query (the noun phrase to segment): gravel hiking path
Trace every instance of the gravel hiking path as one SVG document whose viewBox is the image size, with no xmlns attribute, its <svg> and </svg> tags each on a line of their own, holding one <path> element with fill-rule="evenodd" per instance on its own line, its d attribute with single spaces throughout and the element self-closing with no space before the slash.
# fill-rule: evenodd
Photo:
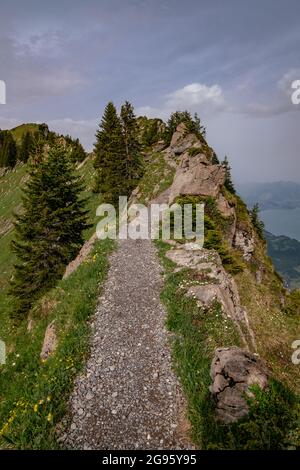
<svg viewBox="0 0 300 470">
<path fill-rule="evenodd" d="M 189 425 L 185 415 L 185 403 L 179 383 L 171 367 L 171 357 L 169 343 L 170 338 L 165 326 L 166 312 L 160 301 L 160 293 L 163 283 L 160 266 L 154 245 L 148 240 L 123 240 L 118 242 L 118 249 L 110 256 L 110 268 L 95 315 L 92 320 L 91 352 L 83 373 L 77 377 L 73 393 L 70 399 L 71 416 L 68 430 L 62 439 L 67 448 L 80 449 L 194 449 L 188 437 Z"/>
</svg>

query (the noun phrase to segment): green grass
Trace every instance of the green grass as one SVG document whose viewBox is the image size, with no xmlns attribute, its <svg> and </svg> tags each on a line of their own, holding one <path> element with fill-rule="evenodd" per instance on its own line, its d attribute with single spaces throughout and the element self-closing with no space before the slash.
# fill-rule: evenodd
<svg viewBox="0 0 300 470">
<path fill-rule="evenodd" d="M 0 328 L 0 338 L 9 345 L 10 339 L 14 337 L 15 333 L 14 327 L 9 317 L 9 313 L 12 308 L 11 300 L 7 294 L 10 279 L 13 273 L 13 265 L 15 258 L 11 251 L 10 246 L 13 235 L 13 211 L 21 207 L 21 201 L 22 187 L 26 180 L 27 165 L 19 165 L 13 170 L 0 177 L 0 225 L 1 229 L 0 240 L 0 308 L 1 315 Z"/>
<path fill-rule="evenodd" d="M 6 342 L 10 349 L 14 340 L 15 332 L 15 328 L 13 323 L 10 318 L 13 307 L 12 299 L 8 295 L 9 283 L 10 279 L 13 274 L 13 265 L 15 261 L 14 255 L 11 251 L 10 245 L 14 235 L 13 226 L 13 213 L 21 208 L 21 202 L 22 189 L 27 179 L 28 166 L 25 164 L 18 166 L 13 170 L 0 177 L 0 226 L 3 230 L 0 234 L 0 311 L 1 318 L 0 327 L 0 338 Z M 82 196 L 88 198 L 87 205 L 87 209 L 89 212 L 89 222 L 93 225 L 84 234 L 84 238 L 89 239 L 95 229 L 96 221 L 96 208 L 101 202 L 99 195 L 92 193 L 91 189 L 93 181 L 94 171 L 92 159 L 90 159 L 77 171 L 83 181 L 85 189 Z"/>
<path fill-rule="evenodd" d="M 13 272 L 14 257 L 9 246 L 14 234 L 12 223 L 14 211 L 20 207 L 22 188 L 26 180 L 28 165 L 18 165 L 15 170 L 7 173 L 0 178 L 0 214 L 1 226 L 8 228 L 0 236 L 0 310 L 1 314 L 0 331 L 0 338 L 5 341 L 7 349 L 7 363 L 0 367 L 1 378 L 0 385 L 0 448 L 10 447 L 21 449 L 48 449 L 57 448 L 55 429 L 66 412 L 68 396 L 73 385 L 74 378 L 80 369 L 87 354 L 89 331 L 87 320 L 94 311 L 99 292 L 99 287 L 106 275 L 108 255 L 114 245 L 110 240 L 96 242 L 93 253 L 89 257 L 69 278 L 61 281 L 37 303 L 30 314 L 34 327 L 29 333 L 27 320 L 16 326 L 12 319 L 13 303 L 8 293 L 9 282 Z M 88 197 L 87 206 L 92 227 L 85 232 L 84 236 L 87 240 L 92 235 L 97 221 L 95 215 L 97 207 L 101 201 L 98 195 L 91 192 L 94 172 L 92 159 L 89 159 L 78 171 L 85 189 L 82 197 Z M 39 358 L 46 328 L 54 318 L 58 331 L 59 344 L 56 353 L 44 363 Z"/>
<path fill-rule="evenodd" d="M 231 344 L 239 344 L 239 338 L 234 325 L 231 321 L 227 320 L 227 328 L 224 330 L 224 321 L 220 307 L 217 303 L 209 312 L 197 306 L 196 300 L 186 296 L 182 287 L 186 281 L 191 285 L 193 271 L 184 270 L 174 273 L 175 265 L 165 257 L 165 253 L 170 247 L 159 240 L 157 243 L 166 274 L 165 281 L 165 286 L 162 293 L 162 301 L 166 305 L 168 312 L 167 326 L 175 335 L 172 345 L 174 366 L 183 386 L 188 402 L 188 413 L 192 428 L 192 438 L 200 448 L 207 448 L 209 437 L 206 420 L 211 411 L 211 406 L 208 389 L 210 382 L 210 366 L 215 348 Z"/>
<path fill-rule="evenodd" d="M 104 279 L 107 271 L 107 256 L 114 246 L 111 240 L 97 241 L 92 255 L 68 278 L 59 282 L 56 288 L 49 292 L 35 307 L 33 313 L 33 329 L 29 332 L 25 321 L 17 328 L 14 349 L 8 355 L 7 362 L 1 369 L 0 395 L 1 399 L 0 410 L 0 444 L 2 448 L 9 447 L 20 449 L 51 449 L 59 447 L 56 438 L 55 429 L 67 411 L 67 400 L 73 385 L 73 381 L 76 375 L 81 368 L 88 352 L 89 327 L 87 320 L 94 311 L 99 292 L 99 287 Z M 40 359 L 40 352 L 46 327 L 54 318 L 58 331 L 59 345 L 55 353 L 43 363 Z"/>
<path fill-rule="evenodd" d="M 172 183 L 174 175 L 175 170 L 166 163 L 163 153 L 159 152 L 155 152 L 150 154 L 145 173 L 139 183 L 139 189 L 141 193 L 141 197 L 139 202 L 146 203 L 157 196 L 169 187 Z"/>
<path fill-rule="evenodd" d="M 38 131 L 39 127 L 39 124 L 33 123 L 27 123 L 18 126 L 12 129 L 11 130 L 12 133 L 15 140 L 16 140 L 17 144 L 20 144 L 23 136 L 25 133 L 30 132 L 34 133 L 34 132 Z"/>
<path fill-rule="evenodd" d="M 254 398 L 249 404 L 250 412 L 248 417 L 231 426 L 223 426 L 215 420 L 214 405 L 209 393 L 210 377 L 210 365 L 216 348 L 234 345 L 241 346 L 239 337 L 234 324 L 229 320 L 225 321 L 218 303 L 208 310 L 198 306 L 196 300 L 184 295 L 186 288 L 195 282 L 195 274 L 191 271 L 186 269 L 174 272 L 175 265 L 165 257 L 165 252 L 171 248 L 159 240 L 157 244 L 165 271 L 165 285 L 162 292 L 162 299 L 168 310 L 167 325 L 173 335 L 172 346 L 173 366 L 180 379 L 187 399 L 188 413 L 192 428 L 192 438 L 197 446 L 202 449 L 268 449 L 295 448 L 300 445 L 299 426 L 297 429 L 297 419 L 299 419 L 299 400 L 289 389 L 277 381 L 271 379 L 268 391 L 255 390 Z"/>
</svg>

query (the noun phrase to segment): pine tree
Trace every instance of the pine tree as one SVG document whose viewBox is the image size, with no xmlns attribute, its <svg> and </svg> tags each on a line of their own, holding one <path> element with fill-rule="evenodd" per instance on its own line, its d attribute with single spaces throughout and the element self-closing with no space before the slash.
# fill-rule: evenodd
<svg viewBox="0 0 300 470">
<path fill-rule="evenodd" d="M 126 195 L 127 191 L 126 174 L 126 158 L 125 147 L 121 123 L 115 107 L 113 103 L 109 102 L 105 109 L 99 129 L 96 135 L 95 153 L 96 157 L 94 163 L 97 173 L 94 190 L 104 195 L 106 202 L 117 204 L 119 195 Z"/>
<path fill-rule="evenodd" d="M 121 108 L 121 112 L 120 114 L 125 147 L 126 161 L 126 169 L 127 191 L 128 196 L 136 185 L 142 174 L 143 170 L 142 159 L 140 151 L 141 151 L 141 146 L 138 139 L 138 131 L 136 119 L 133 107 L 127 100 Z"/>
<path fill-rule="evenodd" d="M 24 316 L 34 302 L 62 276 L 66 264 L 75 257 L 83 242 L 83 230 L 87 228 L 87 213 L 84 209 L 85 201 L 79 198 L 82 187 L 77 177 L 73 173 L 73 166 L 69 161 L 64 148 L 55 145 L 49 152 L 48 156 L 43 158 L 38 164 L 32 164 L 30 171 L 30 179 L 24 190 L 23 203 L 23 211 L 18 216 L 15 224 L 16 235 L 11 247 L 17 256 L 17 262 L 11 288 L 11 293 L 17 300 L 16 316 Z"/>
<path fill-rule="evenodd" d="M 220 162 L 216 153 L 213 151 L 212 162 L 212 164 L 217 165 L 215 164 L 220 164 Z"/>
<path fill-rule="evenodd" d="M 260 210 L 259 205 L 257 202 L 250 211 L 250 215 L 252 223 L 256 230 L 258 234 L 261 239 L 264 239 L 264 231 L 265 227 L 264 222 L 260 220 L 259 215 Z"/>
<path fill-rule="evenodd" d="M 229 191 L 234 194 L 236 193 L 234 185 L 232 180 L 231 173 L 231 168 L 229 164 L 227 156 L 225 156 L 225 158 L 222 163 L 222 165 L 225 169 L 226 170 L 224 186 Z"/>
<path fill-rule="evenodd" d="M 3 167 L 8 167 L 12 168 L 15 166 L 17 159 L 18 154 L 17 150 L 17 146 L 12 134 L 8 131 L 4 131 L 4 138 L 2 134 L 2 136 L 3 142 L 1 147 L 0 160 L 0 166 Z"/>
<path fill-rule="evenodd" d="M 71 160 L 76 163 L 77 162 L 82 162 L 86 157 L 86 153 L 83 147 L 78 138 L 75 140 L 71 139 L 71 145 L 72 149 L 71 154 Z"/>
<path fill-rule="evenodd" d="M 154 119 L 150 119 L 146 121 L 146 123 L 144 131 L 142 135 L 142 140 L 143 146 L 148 147 L 152 146 L 154 144 L 159 140 L 160 134 L 158 128 L 158 121 Z"/>
<path fill-rule="evenodd" d="M 19 158 L 22 162 L 26 163 L 28 160 L 34 148 L 34 140 L 31 132 L 28 131 L 23 135 L 20 149 L 19 154 Z"/>
<path fill-rule="evenodd" d="M 190 112 L 186 111 L 176 111 L 171 114 L 167 122 L 167 128 L 165 138 L 165 140 L 169 143 L 173 134 L 176 130 L 177 126 L 181 123 L 185 123 L 188 132 L 192 132 L 201 136 L 205 137 L 206 131 L 205 127 L 201 125 L 200 119 L 197 113 L 194 114 L 194 117 L 191 116 Z"/>
<path fill-rule="evenodd" d="M 3 148 L 5 136 L 6 131 L 2 131 L 0 128 L 0 167 L 4 166 L 2 162 L 3 154 Z"/>
</svg>

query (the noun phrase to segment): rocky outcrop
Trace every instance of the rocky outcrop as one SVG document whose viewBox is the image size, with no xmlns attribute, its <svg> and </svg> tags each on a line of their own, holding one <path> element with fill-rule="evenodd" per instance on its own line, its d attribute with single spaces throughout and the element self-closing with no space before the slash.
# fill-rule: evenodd
<svg viewBox="0 0 300 470">
<path fill-rule="evenodd" d="M 237 220 L 235 206 L 229 203 L 222 193 L 220 193 L 216 201 L 218 209 L 223 218 L 230 220 L 230 224 L 228 225 L 228 229 L 226 235 L 230 245 L 233 246 L 234 238 L 235 237 Z"/>
<path fill-rule="evenodd" d="M 238 249 L 242 251 L 243 255 L 243 258 L 248 261 L 252 259 L 251 258 L 255 248 L 255 241 L 253 233 L 249 233 L 248 231 L 240 229 L 236 229 L 233 240 L 233 246 Z"/>
<path fill-rule="evenodd" d="M 170 145 L 165 151 L 166 162 L 176 168 L 176 172 L 170 189 L 169 198 L 169 205 L 179 196 L 200 196 L 217 198 L 220 192 L 220 188 L 224 184 L 225 178 L 225 168 L 221 165 L 212 165 L 211 158 L 207 144 L 193 133 L 189 133 L 184 123 L 180 123 L 172 137 Z"/>
<path fill-rule="evenodd" d="M 234 347 L 221 348 L 217 349 L 211 365 L 211 374 L 212 384 L 210 388 L 211 393 L 216 405 L 216 414 L 218 419 L 225 424 L 229 424 L 235 422 L 248 414 L 248 407 L 246 397 L 253 395 L 250 389 L 252 385 L 257 385 L 263 390 L 267 388 L 268 384 L 268 373 L 265 363 L 255 354 L 253 354 L 246 350 Z"/>
<path fill-rule="evenodd" d="M 170 144 L 170 149 L 173 151 L 174 155 L 179 155 L 181 154 L 191 147 L 197 147 L 201 148 L 201 144 L 199 140 L 193 133 L 189 133 L 184 123 L 180 123 L 177 128 L 172 137 Z"/>
<path fill-rule="evenodd" d="M 219 211 L 222 215 L 223 217 L 228 218 L 232 217 L 234 218 L 236 217 L 235 210 L 234 206 L 230 205 L 226 198 L 220 193 L 218 196 L 217 201 L 217 207 Z"/>
<path fill-rule="evenodd" d="M 196 299 L 203 306 L 207 308 L 211 308 L 215 302 L 220 302 L 224 316 L 230 318 L 235 324 L 239 332 L 239 334 L 246 347 L 256 351 L 256 346 L 255 337 L 250 325 L 246 309 L 241 304 L 237 286 L 232 276 L 226 272 L 222 264 L 220 257 L 216 251 L 203 249 L 185 249 L 190 247 L 183 245 L 175 247 L 167 252 L 166 256 L 180 267 L 193 269 L 205 276 L 206 280 L 205 284 L 198 284 L 190 287 L 187 291 L 187 295 Z"/>
<path fill-rule="evenodd" d="M 171 203 L 179 196 L 187 196 L 192 195 L 197 196 L 212 197 L 216 198 L 217 197 L 224 182 L 225 176 L 225 171 L 223 167 L 219 165 L 207 165 L 199 161 L 191 161 L 194 157 L 190 157 L 185 162 L 184 168 L 180 165 L 177 169 L 170 191 L 170 196 L 169 203 Z"/>
<path fill-rule="evenodd" d="M 212 163 L 212 151 L 201 137 L 189 132 L 185 124 L 181 122 L 172 137 L 170 145 L 164 152 L 166 163 L 176 169 L 172 184 L 164 194 L 164 202 L 172 204 L 178 196 L 195 196 L 210 197 L 215 199 L 217 207 L 222 217 L 229 221 L 226 232 L 224 236 L 232 247 L 237 249 L 242 252 L 243 258 L 247 261 L 251 260 L 255 247 L 255 239 L 253 230 L 244 228 L 237 226 L 237 220 L 235 203 L 234 199 L 231 201 L 226 198 L 222 191 L 226 175 L 226 168 L 222 165 Z"/>
<path fill-rule="evenodd" d="M 196 271 L 195 280 L 181 286 L 186 295 L 196 300 L 199 307 L 208 315 L 213 314 L 216 302 L 220 305 L 224 319 L 224 328 L 226 328 L 226 318 L 234 323 L 244 349 L 234 346 L 217 349 L 211 367 L 212 384 L 210 390 L 216 405 L 216 414 L 218 419 L 226 424 L 233 423 L 248 414 L 248 407 L 246 397 L 251 395 L 251 385 L 257 384 L 264 390 L 268 383 L 268 372 L 265 365 L 256 353 L 257 350 L 255 336 L 250 324 L 246 308 L 242 305 L 235 279 L 224 268 L 219 254 L 214 250 L 207 250 L 194 243 L 179 244 L 172 240 L 166 256 L 176 264 L 175 272 L 187 267 Z M 226 177 L 226 168 L 222 165 L 213 163 L 211 151 L 204 139 L 188 132 L 185 124 L 180 124 L 173 135 L 170 145 L 164 152 L 166 162 L 176 170 L 172 185 L 161 196 L 162 200 L 170 204 L 179 196 L 200 196 L 214 198 L 219 213 L 222 217 L 222 234 L 224 241 L 241 252 L 245 261 L 251 261 L 255 246 L 254 231 L 250 223 L 241 224 L 236 211 L 237 199 L 232 194 L 228 199 L 223 189 Z M 262 282 L 263 271 L 259 269 L 256 275 L 257 283 Z"/>
</svg>

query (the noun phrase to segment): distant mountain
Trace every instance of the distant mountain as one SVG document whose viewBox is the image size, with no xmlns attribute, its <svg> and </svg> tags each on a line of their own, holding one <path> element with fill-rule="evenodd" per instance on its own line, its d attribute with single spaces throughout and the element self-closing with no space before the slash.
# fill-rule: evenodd
<svg viewBox="0 0 300 470">
<path fill-rule="evenodd" d="M 261 210 L 272 209 L 292 209 L 300 207 L 300 183 L 288 182 L 278 181 L 280 182 L 258 183 L 246 183 L 237 185 L 237 189 L 239 193 L 246 202 L 248 207 L 252 207 L 255 203 L 259 204 Z"/>
<path fill-rule="evenodd" d="M 266 231 L 265 234 L 267 241 L 267 245 L 268 253 L 272 260 L 278 273 L 282 276 L 288 288 L 300 288 L 300 242 L 294 239 L 292 239 L 286 236 L 276 236 Z"/>
</svg>

